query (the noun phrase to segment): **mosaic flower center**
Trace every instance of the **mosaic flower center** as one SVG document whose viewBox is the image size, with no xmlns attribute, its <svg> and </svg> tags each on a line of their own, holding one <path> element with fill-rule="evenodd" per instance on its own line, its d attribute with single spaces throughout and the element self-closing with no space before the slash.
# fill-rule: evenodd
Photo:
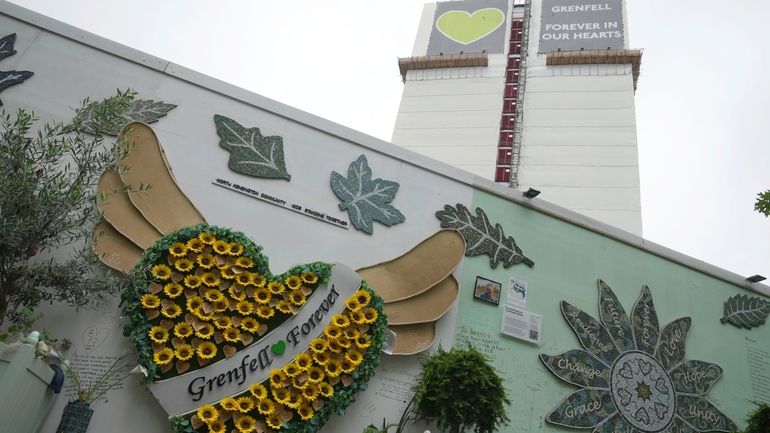
<svg viewBox="0 0 770 433">
<path fill-rule="evenodd" d="M 675 396 L 673 384 L 665 369 L 659 364 L 657 360 L 645 353 L 636 351 L 630 351 L 622 354 L 614 363 L 610 378 L 610 388 L 614 402 L 621 416 L 636 429 L 645 432 L 657 432 L 667 428 L 675 415 Z"/>
</svg>

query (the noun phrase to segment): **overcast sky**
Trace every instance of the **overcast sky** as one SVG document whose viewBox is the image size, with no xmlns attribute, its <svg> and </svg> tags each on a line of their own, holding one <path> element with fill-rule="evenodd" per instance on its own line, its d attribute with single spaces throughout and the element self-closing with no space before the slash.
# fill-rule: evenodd
<svg viewBox="0 0 770 433">
<path fill-rule="evenodd" d="M 746 0 L 730 3 L 713 0 L 629 0 L 630 48 L 644 48 L 642 71 L 636 98 L 644 238 L 743 275 L 759 273 L 770 277 L 770 221 L 752 210 L 756 193 L 770 187 L 770 118 L 770 62 L 768 54 L 770 3 L 766 0 Z M 18 4 L 83 29 L 388 141 L 391 137 L 402 89 L 396 58 L 410 56 L 424 0 L 353 1 L 143 0 L 12 0 Z"/>
</svg>

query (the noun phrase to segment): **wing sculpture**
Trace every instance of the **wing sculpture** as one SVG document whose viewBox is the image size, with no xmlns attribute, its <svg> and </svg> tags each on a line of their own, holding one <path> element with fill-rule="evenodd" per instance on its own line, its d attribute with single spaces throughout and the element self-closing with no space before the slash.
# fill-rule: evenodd
<svg viewBox="0 0 770 433">
<path fill-rule="evenodd" d="M 148 125 L 135 122 L 126 126 L 120 134 L 119 145 L 129 146 L 131 150 L 123 161 L 124 169 L 105 172 L 101 177 L 98 188 L 100 195 L 106 198 L 98 203 L 104 219 L 95 227 L 92 238 L 93 247 L 105 265 L 122 272 L 129 272 L 141 258 L 145 250 L 164 235 L 174 230 L 207 222 L 177 185 L 157 137 Z M 392 354 L 407 355 L 419 353 L 431 347 L 435 339 L 437 322 L 453 305 L 459 293 L 459 286 L 452 273 L 464 256 L 466 242 L 457 230 L 440 230 L 401 256 L 386 262 L 358 270 L 359 274 L 381 295 L 385 302 L 384 308 L 391 330 L 397 334 Z M 150 191 L 136 191 L 139 185 L 150 185 Z"/>
</svg>

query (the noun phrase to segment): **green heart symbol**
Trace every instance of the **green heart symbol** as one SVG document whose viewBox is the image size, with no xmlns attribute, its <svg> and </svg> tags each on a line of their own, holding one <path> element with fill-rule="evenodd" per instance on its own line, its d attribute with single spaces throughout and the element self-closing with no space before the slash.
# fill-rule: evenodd
<svg viewBox="0 0 770 433">
<path fill-rule="evenodd" d="M 271 352 L 277 356 L 280 356 L 285 352 L 286 348 L 286 343 L 282 340 L 281 340 L 271 346 Z"/>
<path fill-rule="evenodd" d="M 445 12 L 436 20 L 436 26 L 440 32 L 453 41 L 466 45 L 477 41 L 485 37 L 493 32 L 503 24 L 505 20 L 505 15 L 500 9 L 494 8 L 484 8 L 471 13 L 465 11 L 455 10 Z"/>
</svg>

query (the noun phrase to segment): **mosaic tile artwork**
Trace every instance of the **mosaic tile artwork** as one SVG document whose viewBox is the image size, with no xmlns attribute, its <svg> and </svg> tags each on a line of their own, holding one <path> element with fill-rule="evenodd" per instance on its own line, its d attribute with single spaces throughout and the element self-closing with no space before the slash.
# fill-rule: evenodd
<svg viewBox="0 0 770 433">
<path fill-rule="evenodd" d="M 562 313 L 585 350 L 575 349 L 553 356 L 541 354 L 540 359 L 553 374 L 565 382 L 581 388 L 564 398 L 546 417 L 546 422 L 572 428 L 592 428 L 594 433 L 657 433 L 731 432 L 737 429 L 736 425 L 704 397 L 723 373 L 720 366 L 706 362 L 685 359 L 685 341 L 691 326 L 691 319 L 687 317 L 674 320 L 660 330 L 651 292 L 648 287 L 644 286 L 629 318 L 609 285 L 599 279 L 599 303 L 600 321 L 562 300 Z"/>
<path fill-rule="evenodd" d="M 35 74 L 31 71 L 0 71 L 0 93 L 9 87 L 20 84 Z M 0 39 L 0 60 L 2 60 L 17 53 L 14 47 L 16 39 L 16 34 L 14 33 L 6 36 Z M 0 106 L 3 105 L 2 100 L 0 100 Z"/>
<path fill-rule="evenodd" d="M 263 136 L 257 127 L 247 128 L 232 119 L 216 114 L 214 118 L 217 132 L 220 138 L 220 146 L 230 152 L 228 167 L 235 172 L 259 178 L 276 178 L 290 180 L 291 176 L 287 171 L 285 163 L 283 145 L 283 138 L 279 136 Z"/>
<path fill-rule="evenodd" d="M 757 297 L 751 297 L 744 295 L 735 295 L 727 300 L 724 305 L 724 315 L 720 322 L 725 323 L 730 323 L 735 326 L 748 329 L 759 326 L 765 323 L 770 313 L 770 301 Z"/>
</svg>

